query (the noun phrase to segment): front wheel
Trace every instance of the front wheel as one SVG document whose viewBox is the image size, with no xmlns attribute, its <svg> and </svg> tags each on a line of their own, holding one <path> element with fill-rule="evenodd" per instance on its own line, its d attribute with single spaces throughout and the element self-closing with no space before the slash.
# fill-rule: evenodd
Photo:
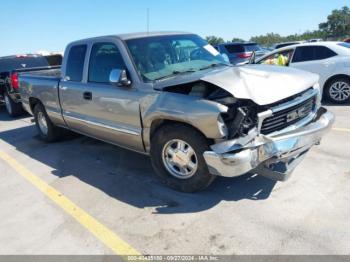
<svg viewBox="0 0 350 262">
<path fill-rule="evenodd" d="M 165 184 L 176 190 L 184 192 L 194 192 L 202 190 L 208 187 L 214 181 L 215 176 L 209 173 L 209 171 L 203 156 L 203 153 L 209 149 L 208 142 L 206 138 L 198 131 L 188 126 L 179 124 L 171 124 L 158 129 L 151 140 L 151 157 L 153 166 L 156 172 Z"/>
<path fill-rule="evenodd" d="M 44 107 L 42 104 L 37 104 L 34 109 L 34 117 L 36 126 L 40 136 L 44 141 L 49 142 L 55 142 L 59 140 L 61 138 L 62 134 L 62 129 L 58 127 L 53 124 L 48 116 Z"/>
<path fill-rule="evenodd" d="M 333 103 L 337 104 L 341 104 L 350 102 L 350 79 L 348 78 L 340 77 L 331 81 L 326 85 L 325 90 L 325 95 L 328 100 Z"/>
</svg>

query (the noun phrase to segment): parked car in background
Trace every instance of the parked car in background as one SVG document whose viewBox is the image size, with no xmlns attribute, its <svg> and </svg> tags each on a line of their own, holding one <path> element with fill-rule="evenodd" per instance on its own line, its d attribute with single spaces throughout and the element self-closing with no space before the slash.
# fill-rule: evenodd
<svg viewBox="0 0 350 262">
<path fill-rule="evenodd" d="M 306 41 L 312 43 L 317 42 L 321 42 L 324 40 L 322 39 L 310 39 Z"/>
<path fill-rule="evenodd" d="M 346 38 L 348 39 L 344 39 L 344 42 L 350 43 L 350 38 Z"/>
<path fill-rule="evenodd" d="M 155 171 L 165 184 L 179 191 L 192 192 L 204 189 L 212 183 L 216 176 L 234 177 L 242 175 L 250 171 L 277 180 L 285 180 L 311 147 L 318 143 L 333 123 L 333 115 L 321 106 L 317 75 L 294 69 L 256 65 L 238 67 L 225 63 L 219 52 L 197 35 L 180 32 L 141 33 L 100 37 L 77 41 L 67 45 L 62 70 L 48 70 L 34 73 L 28 72 L 19 74 L 20 91 L 24 108 L 34 116 L 37 129 L 42 139 L 48 142 L 56 141 L 62 134 L 61 127 L 145 154 L 149 154 Z"/>
<path fill-rule="evenodd" d="M 303 43 L 303 41 L 293 41 L 291 42 L 278 43 L 274 45 L 273 45 L 271 49 L 273 50 L 281 48 L 288 46 L 299 44 Z"/>
<path fill-rule="evenodd" d="M 268 64 L 286 66 L 297 68 L 318 74 L 320 77 L 319 82 L 320 86 L 323 91 L 324 98 L 334 103 L 346 103 L 350 102 L 350 44 L 342 42 L 317 42 L 313 43 L 307 43 L 284 47 L 255 60 L 254 63 L 259 64 Z"/>
<path fill-rule="evenodd" d="M 62 55 L 58 54 L 52 54 L 44 56 L 35 54 L 28 54 L 24 55 L 16 55 L 12 56 L 0 57 L 0 101 L 5 103 L 8 114 L 13 117 L 21 115 L 24 111 L 22 109 L 21 99 L 18 90 L 18 73 L 26 71 L 35 69 L 40 70 L 51 68 L 54 66 L 60 66 L 62 62 Z"/>
<path fill-rule="evenodd" d="M 262 56 L 267 53 L 267 49 L 263 49 L 256 43 L 251 42 L 243 43 L 237 42 L 235 43 L 228 43 L 217 45 L 215 47 L 222 55 L 226 55 L 228 58 L 231 64 L 235 65 L 249 60 L 253 52 L 255 52 L 256 57 L 258 57 Z"/>
</svg>

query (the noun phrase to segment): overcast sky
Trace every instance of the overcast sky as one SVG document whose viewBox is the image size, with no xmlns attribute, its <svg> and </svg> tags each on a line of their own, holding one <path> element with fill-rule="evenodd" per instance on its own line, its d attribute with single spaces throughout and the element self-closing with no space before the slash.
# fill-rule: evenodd
<svg viewBox="0 0 350 262">
<path fill-rule="evenodd" d="M 79 39 L 94 36 L 131 32 L 147 31 L 147 8 L 150 9 L 150 31 L 167 30 L 174 30 L 189 31 L 203 36 L 212 35 L 220 36 L 227 40 L 238 37 L 248 40 L 252 36 L 273 32 L 285 35 L 317 29 L 319 23 L 325 21 L 327 16 L 333 9 L 337 9 L 350 4 L 350 0 L 295 0 L 291 1 L 273 0 L 251 0 L 247 1 L 237 0 L 112 0 L 57 0 L 53 1 L 41 0 L 2 0 L 0 6 L 0 55 L 7 55 L 32 52 L 40 50 L 63 51 L 67 43 Z"/>
</svg>

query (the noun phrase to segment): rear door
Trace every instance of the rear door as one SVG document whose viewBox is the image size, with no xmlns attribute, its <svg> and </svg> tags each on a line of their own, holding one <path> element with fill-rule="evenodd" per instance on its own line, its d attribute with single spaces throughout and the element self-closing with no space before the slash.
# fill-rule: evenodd
<svg viewBox="0 0 350 262">
<path fill-rule="evenodd" d="M 336 66 L 335 62 L 331 58 L 337 55 L 337 54 L 328 48 L 324 46 L 301 46 L 297 47 L 290 66 L 307 71 L 318 74 L 320 77 L 320 84 L 324 83 Z"/>
<path fill-rule="evenodd" d="M 81 133 L 112 143 L 127 147 L 139 151 L 143 150 L 141 134 L 141 128 L 139 106 L 140 93 L 133 86 L 129 87 L 121 87 L 110 84 L 109 80 L 109 76 L 112 69 L 126 69 L 124 61 L 116 44 L 111 42 L 92 43 L 90 46 L 82 46 L 72 47 L 68 57 L 66 78 L 63 82 L 60 88 L 63 115 L 69 127 Z M 85 64 L 85 71 L 80 67 Z M 69 69 L 74 65 L 74 69 Z"/>
</svg>

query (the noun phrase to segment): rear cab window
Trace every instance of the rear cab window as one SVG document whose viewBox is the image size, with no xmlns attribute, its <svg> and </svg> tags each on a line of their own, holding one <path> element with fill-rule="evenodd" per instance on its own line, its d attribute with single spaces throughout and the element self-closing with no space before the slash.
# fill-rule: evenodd
<svg viewBox="0 0 350 262">
<path fill-rule="evenodd" d="M 68 81 L 81 82 L 83 77 L 84 65 L 87 47 L 87 45 L 75 45 L 77 46 L 72 46 L 69 51 L 67 62 L 66 71 L 66 78 Z"/>
</svg>

